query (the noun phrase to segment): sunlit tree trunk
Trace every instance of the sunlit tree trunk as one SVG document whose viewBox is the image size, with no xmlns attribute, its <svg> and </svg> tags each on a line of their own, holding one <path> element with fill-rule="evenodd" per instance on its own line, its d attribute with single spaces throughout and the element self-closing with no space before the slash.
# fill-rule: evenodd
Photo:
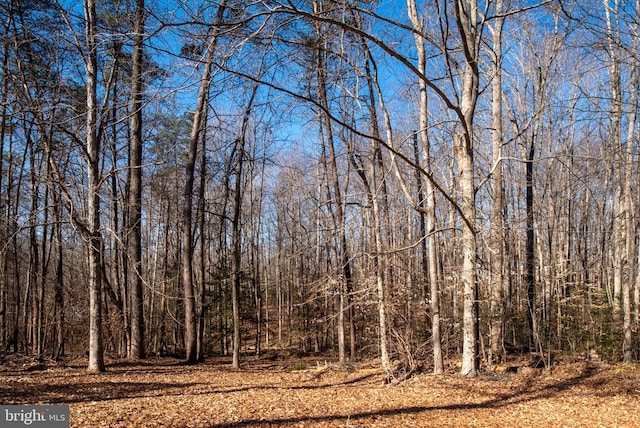
<svg viewBox="0 0 640 428">
<path fill-rule="evenodd" d="M 240 330 L 239 293 L 241 285 L 242 275 L 241 220 L 242 206 L 242 179 L 244 159 L 245 155 L 244 150 L 245 138 L 243 134 L 236 143 L 238 145 L 237 152 L 237 157 L 234 198 L 234 207 L 232 223 L 232 244 L 233 278 L 231 286 L 232 296 L 233 338 L 233 344 L 232 367 L 236 369 L 240 367 L 240 349 L 241 341 Z"/>
<path fill-rule="evenodd" d="M 390 227 L 385 166 L 382 156 L 382 138 L 379 126 L 379 117 L 376 102 L 377 97 L 387 124 L 388 116 L 385 102 L 379 89 L 377 66 L 365 39 L 363 38 L 361 44 L 364 55 L 364 71 L 367 78 L 367 87 L 369 102 L 367 106 L 370 116 L 370 122 L 372 136 L 370 150 L 366 166 L 358 164 L 353 155 L 350 156 L 354 169 L 361 178 L 366 191 L 373 220 L 373 229 L 375 253 L 372 259 L 376 277 L 376 287 L 378 314 L 379 344 L 381 365 L 389 380 L 393 374 L 389 354 L 387 310 L 387 299 L 390 276 L 387 267 L 390 263 L 386 252 L 389 241 Z M 358 28 L 362 26 L 360 14 L 354 13 Z M 382 199 L 385 219 L 383 224 L 380 201 Z"/>
<path fill-rule="evenodd" d="M 477 37 L 479 13 L 476 0 L 456 0 L 455 9 L 456 20 L 462 39 L 462 45 L 466 60 L 462 77 L 462 90 L 460 106 L 462 133 L 457 135 L 455 149 L 457 158 L 463 220 L 462 234 L 463 248 L 463 261 L 461 279 L 463 286 L 463 349 L 461 375 L 475 376 L 479 368 L 478 293 L 476 274 L 477 245 L 476 240 L 476 213 L 474 167 L 474 141 L 473 122 L 478 94 L 479 73 L 478 68 L 478 46 Z"/>
<path fill-rule="evenodd" d="M 254 101 L 258 87 L 254 86 L 246 108 L 243 117 L 240 135 L 236 143 L 236 165 L 235 174 L 234 207 L 232 222 L 233 277 L 232 288 L 232 307 L 234 331 L 233 338 L 233 351 L 232 366 L 236 369 L 240 367 L 240 356 L 241 336 L 240 325 L 241 321 L 240 316 L 240 306 L 239 295 L 243 275 L 242 268 L 241 225 L 244 194 L 243 183 L 244 166 L 246 159 L 246 149 L 248 128 Z"/>
<path fill-rule="evenodd" d="M 375 273 L 378 314 L 379 342 L 381 366 L 390 380 L 392 371 L 388 349 L 386 290 L 385 274 L 386 256 L 383 241 L 383 230 L 381 218 L 379 196 L 377 191 L 380 180 L 376 159 L 380 150 L 380 143 L 372 138 L 371 149 L 366 165 L 362 165 L 355 157 L 353 146 L 349 150 L 349 157 L 351 162 L 361 179 L 367 195 L 368 206 L 370 206 L 373 223 L 374 254 L 372 256 L 373 265 Z M 372 116 L 373 134 L 379 138 L 379 132 L 377 124 L 377 113 L 373 104 L 375 100 L 371 80 L 377 78 L 368 73 L 370 77 L 369 88 L 371 100 L 370 112 Z M 365 69 L 369 71 L 368 64 Z"/>
<path fill-rule="evenodd" d="M 627 122 L 627 141 L 623 141 L 622 128 L 624 111 L 622 90 L 623 42 L 621 34 L 621 12 L 619 1 L 602 0 L 605 15 L 611 111 L 610 115 L 611 125 L 610 129 L 613 154 L 613 169 L 619 173 L 614 176 L 615 205 L 613 209 L 612 252 L 613 278 L 613 321 L 620 321 L 620 314 L 622 310 L 623 361 L 631 361 L 632 355 L 631 285 L 633 276 L 633 260 L 635 241 L 634 235 L 636 226 L 632 218 L 632 170 L 634 163 L 633 144 L 635 132 L 635 108 L 638 77 L 635 63 L 631 65 L 628 103 L 630 107 Z M 630 50 L 636 53 L 638 42 L 638 24 L 636 20 L 631 31 L 635 34 Z M 637 18 L 639 2 L 635 2 L 635 13 Z"/>
<path fill-rule="evenodd" d="M 338 285 L 338 306 L 337 323 L 339 363 L 343 365 L 346 361 L 345 324 L 346 307 L 350 307 L 348 295 L 352 287 L 351 261 L 347 244 L 345 225 L 345 216 L 339 176 L 334 138 L 331 120 L 328 113 L 330 109 L 327 96 L 326 67 L 325 59 L 326 53 L 324 44 L 325 38 L 319 25 L 316 26 L 316 34 L 318 46 L 315 55 L 316 59 L 315 70 L 318 88 L 318 101 L 323 111 L 319 112 L 326 136 L 326 144 L 328 148 L 329 155 L 328 159 L 332 192 L 333 198 L 338 239 L 338 246 L 342 277 Z M 318 2 L 314 0 L 314 12 L 319 14 L 321 7 Z M 351 340 L 356 340 L 352 336 Z"/>
<path fill-rule="evenodd" d="M 267 295 L 266 290 L 263 292 L 262 281 L 265 276 L 263 266 L 266 266 L 267 255 L 263 255 L 263 246 L 261 245 L 264 241 L 262 222 L 262 206 L 264 198 L 265 170 L 266 158 L 263 158 L 261 163 L 260 180 L 258 184 L 251 182 L 251 215 L 252 217 L 250 226 L 251 244 L 251 265 L 253 269 L 252 280 L 252 285 L 254 301 L 256 325 L 255 326 L 255 356 L 260 358 L 262 351 L 263 340 L 262 342 L 263 331 L 267 332 L 269 328 L 263 329 L 264 316 L 263 315 L 263 295 L 265 300 Z"/>
<path fill-rule="evenodd" d="M 496 19 L 492 28 L 493 42 L 492 113 L 492 165 L 490 173 L 493 197 L 491 213 L 491 226 L 489 242 L 490 272 L 490 288 L 491 292 L 490 311 L 490 365 L 501 360 L 503 344 L 503 316 L 504 294 L 504 246 L 503 213 L 504 208 L 503 197 L 503 173 L 502 150 L 503 143 L 502 96 L 502 28 L 504 23 L 503 10 L 503 0 L 497 0 L 495 6 Z"/>
<path fill-rule="evenodd" d="M 185 340 L 186 362 L 191 363 L 197 362 L 197 330 L 195 300 L 193 277 L 193 239 L 192 235 L 194 174 L 198 148 L 202 129 L 206 121 L 205 114 L 205 102 L 208 98 L 211 81 L 211 75 L 216 46 L 218 40 L 219 28 L 223 18 L 225 6 L 225 0 L 221 0 L 218 8 L 216 20 L 213 26 L 206 52 L 203 74 L 200 81 L 200 85 L 196 108 L 194 113 L 189 145 L 188 159 L 186 164 L 185 185 L 183 191 L 182 229 L 182 274 L 185 320 Z"/>
<path fill-rule="evenodd" d="M 97 101 L 98 43 L 96 35 L 97 26 L 96 19 L 96 10 L 94 0 L 84 0 L 86 41 L 88 52 L 85 62 L 86 80 L 86 143 L 88 186 L 88 195 L 87 230 L 84 237 L 86 241 L 89 264 L 89 355 L 88 370 L 92 372 L 101 372 L 105 370 L 103 351 L 102 324 L 102 276 L 101 261 L 102 239 L 100 228 L 100 182 L 99 159 L 100 149 L 97 137 Z"/>
<path fill-rule="evenodd" d="M 444 368 L 441 340 L 440 317 L 440 293 L 439 280 L 437 272 L 437 238 L 435 234 L 436 222 L 436 207 L 435 190 L 431 181 L 427 179 L 424 184 L 425 198 L 424 214 L 426 215 L 426 231 L 428 276 L 430 288 L 430 297 L 431 325 L 434 365 L 434 374 L 443 374 Z M 419 119 L 420 127 L 419 132 L 422 148 L 422 166 L 427 173 L 431 173 L 431 152 L 428 131 L 428 110 L 427 87 L 424 79 L 419 79 L 420 96 L 419 101 Z M 407 7 L 412 24 L 415 31 L 414 36 L 418 57 L 418 68 L 422 74 L 426 74 L 426 55 L 422 33 L 424 29 L 422 23 L 418 17 L 415 0 L 407 0 Z"/>
<path fill-rule="evenodd" d="M 611 123 L 610 132 L 613 151 L 614 168 L 618 169 L 622 164 L 622 102 L 619 45 L 621 41 L 620 39 L 618 15 L 618 1 L 614 1 L 613 7 L 610 0 L 602 0 L 605 12 L 608 62 L 610 93 L 611 97 L 610 117 Z M 615 195 L 616 203 L 614 207 L 613 228 L 613 255 L 613 309 L 614 319 L 619 319 L 621 307 L 621 297 L 623 284 L 624 258 L 625 247 L 624 242 L 624 221 L 623 184 L 624 168 L 619 168 L 620 174 L 614 179 Z"/>
<path fill-rule="evenodd" d="M 639 80 L 637 58 L 631 65 L 628 102 L 629 106 L 625 158 L 624 202 L 626 243 L 625 252 L 626 274 L 622 289 L 623 329 L 623 362 L 631 362 L 633 358 L 632 303 L 632 290 L 635 277 L 634 270 L 635 266 L 634 259 L 636 244 L 636 223 L 634 218 L 633 185 L 635 166 L 635 153 L 636 148 L 634 144 L 636 140 L 636 108 Z M 633 38 L 631 52 L 637 52 L 639 43 L 640 0 L 635 0 L 635 19 L 632 29 Z"/>
</svg>

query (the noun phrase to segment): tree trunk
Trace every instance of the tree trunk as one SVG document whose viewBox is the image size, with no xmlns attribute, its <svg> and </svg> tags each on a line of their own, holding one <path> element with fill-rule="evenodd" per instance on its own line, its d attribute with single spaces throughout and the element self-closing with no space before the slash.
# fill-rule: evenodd
<svg viewBox="0 0 640 428">
<path fill-rule="evenodd" d="M 65 344 L 65 310 L 64 287 L 64 277 L 63 244 L 62 223 L 60 203 L 60 198 L 56 191 L 52 189 L 53 195 L 54 213 L 54 229 L 53 233 L 55 238 L 57 258 L 55 272 L 54 299 L 54 328 L 55 334 L 53 339 L 52 356 L 56 361 L 63 356 L 65 352 L 64 346 Z M 51 184 L 52 188 L 56 185 Z"/>
<path fill-rule="evenodd" d="M 608 65 L 611 100 L 610 114 L 611 122 L 611 139 L 613 146 L 613 165 L 614 171 L 620 170 L 620 174 L 614 181 L 616 203 L 614 207 L 613 228 L 612 232 L 613 238 L 613 302 L 613 312 L 614 320 L 619 320 L 622 302 L 621 298 L 623 283 L 625 247 L 624 238 L 624 204 L 623 200 L 624 194 L 624 172 L 622 156 L 623 147 L 622 142 L 622 101 L 620 68 L 621 60 L 619 52 L 621 42 L 618 19 L 618 10 L 613 8 L 613 16 L 609 0 L 602 0 L 605 12 L 608 59 Z"/>
<path fill-rule="evenodd" d="M 0 226 L 0 242 L 6 243 L 8 239 L 8 230 L 9 218 L 6 211 L 8 204 L 8 195 L 4 186 L 5 176 L 4 163 L 5 143 L 5 139 L 9 130 L 8 122 L 9 116 L 9 103 L 7 102 L 10 77 L 10 72 L 8 67 L 9 61 L 9 43 L 4 43 L 2 67 L 2 92 L 0 95 L 0 106 L 1 110 L 0 117 Z M 0 353 L 4 353 L 8 348 L 7 310 L 8 286 L 7 253 L 7 248 L 3 244 L 0 248 Z M 12 19 L 6 18 L 5 23 L 4 33 L 8 35 L 8 26 Z"/>
<path fill-rule="evenodd" d="M 345 309 L 351 307 L 349 294 L 352 288 L 351 262 L 347 243 L 345 227 L 345 216 L 335 149 L 331 120 L 328 113 L 330 109 L 327 96 L 326 65 L 324 60 L 326 56 L 324 37 L 318 25 L 316 32 L 318 46 L 316 50 L 316 73 L 318 89 L 318 102 L 323 107 L 323 111 L 319 113 L 321 117 L 321 122 L 326 132 L 326 141 L 329 152 L 329 165 L 331 173 L 331 185 L 335 207 L 334 217 L 335 216 L 338 239 L 337 245 L 339 253 L 338 257 L 341 267 L 342 279 L 338 286 L 338 308 L 337 321 L 339 363 L 343 365 L 346 361 L 346 352 L 344 328 L 345 316 Z M 314 1 L 314 11 L 318 14 L 320 6 L 317 1 Z M 353 319 L 349 319 L 350 324 Z M 351 337 L 352 342 L 355 337 Z"/>
<path fill-rule="evenodd" d="M 533 179 L 534 173 L 535 139 L 535 134 L 529 144 L 526 157 L 526 195 L 525 199 L 526 221 L 526 235 L 525 254 L 526 276 L 525 276 L 527 295 L 527 321 L 529 332 L 529 341 L 528 345 L 530 350 L 536 350 L 536 320 L 535 297 L 535 270 L 536 266 L 535 245 L 534 202 L 534 183 Z"/>
<path fill-rule="evenodd" d="M 45 208 L 43 215 L 41 233 L 41 257 L 39 277 L 37 282 L 38 286 L 36 297 L 36 301 L 34 306 L 36 311 L 35 324 L 36 326 L 37 354 L 40 358 L 44 357 L 48 329 L 45 328 L 49 321 L 45 319 L 45 289 L 49 268 L 49 263 L 53 246 L 53 239 L 50 222 L 50 190 L 45 181 L 44 186 L 43 204 Z M 42 165 L 42 157 L 39 163 L 41 163 L 40 169 L 44 168 L 44 176 L 49 177 L 48 164 Z M 49 135 L 44 138 L 51 138 Z"/>
<path fill-rule="evenodd" d="M 162 262 L 161 285 L 158 320 L 159 325 L 157 335 L 155 350 L 156 354 L 163 356 L 165 354 L 167 341 L 166 339 L 167 329 L 166 321 L 167 315 L 167 287 L 169 279 L 169 235 L 170 237 L 169 221 L 171 209 L 169 199 L 166 202 L 166 212 L 165 216 L 162 247 L 163 247 Z"/>
<path fill-rule="evenodd" d="M 29 162 L 31 171 L 30 176 L 31 212 L 29 230 L 29 263 L 27 279 L 27 287 L 24 300 L 23 313 L 25 317 L 25 334 L 27 338 L 26 342 L 30 345 L 29 351 L 31 355 L 40 356 L 41 351 L 40 346 L 40 332 L 38 326 L 40 317 L 38 299 L 42 276 L 40 274 L 41 260 L 44 260 L 44 253 L 41 258 L 40 249 L 38 243 L 38 214 L 40 203 L 40 184 L 36 176 L 40 174 L 39 170 L 42 167 L 36 159 L 35 148 L 35 142 L 31 141 L 31 137 L 27 137 L 27 142 L 26 149 L 29 153 Z"/>
<path fill-rule="evenodd" d="M 473 162 L 465 136 L 459 135 L 456 150 L 458 169 L 462 198 L 462 206 L 465 219 L 462 230 L 463 252 L 463 261 L 461 277 L 463 288 L 463 349 L 461 375 L 474 376 L 478 373 L 478 295 L 476 279 L 476 233 L 473 227 L 475 215 L 473 168 Z"/>
<path fill-rule="evenodd" d="M 373 233 L 375 249 L 372 259 L 375 272 L 378 314 L 379 342 L 381 365 L 389 380 L 393 376 L 388 350 L 388 336 L 385 274 L 386 256 L 383 243 L 383 230 L 380 212 L 379 196 L 375 189 L 379 188 L 379 184 L 376 159 L 380 150 L 380 143 L 372 138 L 370 156 L 366 157 L 370 159 L 366 166 L 359 164 L 353 155 L 354 147 L 349 148 L 349 159 L 360 177 L 366 191 L 368 204 L 371 208 L 371 213 L 373 220 Z M 369 80 L 369 87 L 371 102 L 370 111 L 372 118 L 373 135 L 379 139 L 379 132 L 377 124 L 377 114 L 374 106 L 375 100 L 371 80 L 376 78 L 370 74 L 369 66 L 365 66 Z"/>
<path fill-rule="evenodd" d="M 379 344 L 381 366 L 387 375 L 387 379 L 391 379 L 392 373 L 389 351 L 387 317 L 387 290 L 389 286 L 387 280 L 391 275 L 387 276 L 388 255 L 386 254 L 384 230 L 389 234 L 389 224 L 383 224 L 379 198 L 383 200 L 383 206 L 387 206 L 387 188 L 384 175 L 385 171 L 382 155 L 381 144 L 382 139 L 379 127 L 378 111 L 376 107 L 376 96 L 377 94 L 387 124 L 386 106 L 379 90 L 376 64 L 365 39 L 361 43 L 366 57 L 364 67 L 367 78 L 368 96 L 370 100 L 368 108 L 370 114 L 371 130 L 373 136 L 371 140 L 370 157 L 367 169 L 357 164 L 353 156 L 350 156 L 354 168 L 360 176 L 366 190 L 373 220 L 373 228 L 375 251 L 373 262 L 376 275 L 376 292 L 378 312 Z M 361 28 L 360 15 L 356 13 L 357 26 Z M 388 216 L 388 208 L 384 211 Z"/>
<path fill-rule="evenodd" d="M 183 194 L 182 227 L 182 273 L 185 319 L 185 358 L 187 363 L 197 363 L 197 333 L 195 299 L 193 279 L 193 237 L 192 239 L 194 173 L 198 147 L 202 128 L 206 122 L 204 115 L 205 109 L 205 104 L 211 84 L 211 74 L 216 45 L 218 38 L 219 28 L 223 18 L 226 0 L 221 0 L 217 13 L 216 21 L 213 25 L 206 54 L 203 75 L 201 79 L 199 92 L 191 130 L 188 158 L 186 166 L 185 183 Z"/>
<path fill-rule="evenodd" d="M 456 0 L 455 12 L 457 24 L 462 37 L 463 48 L 466 58 L 465 69 L 462 78 L 462 91 L 460 107 L 460 119 L 463 132 L 456 137 L 456 154 L 461 194 L 463 222 L 462 232 L 463 248 L 463 262 L 461 279 L 463 286 L 463 350 L 461 374 L 469 376 L 477 375 L 479 364 L 478 291 L 476 276 L 477 245 L 476 240 L 476 215 L 473 153 L 474 147 L 473 119 L 478 95 L 478 48 L 476 38 L 478 23 L 478 10 L 476 0 Z"/>
<path fill-rule="evenodd" d="M 86 95 L 86 140 L 88 183 L 88 213 L 87 230 L 84 237 L 86 241 L 89 269 L 89 314 L 90 318 L 89 335 L 89 355 L 88 370 L 92 372 L 101 372 L 105 370 L 103 351 L 102 326 L 102 275 L 101 262 L 102 240 L 100 228 L 100 184 L 99 157 L 100 149 L 97 134 L 97 75 L 98 69 L 96 32 L 97 28 L 95 4 L 94 0 L 85 0 L 84 7 L 86 26 L 86 40 L 88 51 L 88 56 L 85 63 L 87 88 Z"/>
<path fill-rule="evenodd" d="M 259 86 L 255 85 L 253 89 L 247 106 L 244 113 L 242 124 L 241 133 L 237 141 L 237 157 L 235 177 L 234 204 L 234 210 L 232 222 L 233 271 L 232 294 L 232 307 L 234 331 L 233 340 L 233 351 L 232 366 L 236 369 L 240 367 L 240 356 L 241 336 L 240 326 L 241 322 L 239 308 L 239 291 L 241 286 L 242 276 L 241 219 L 243 196 L 243 188 L 242 184 L 243 176 L 243 170 L 245 159 L 246 136 L 254 100 Z"/>
<path fill-rule="evenodd" d="M 206 306 L 207 271 L 206 266 L 208 253 L 207 248 L 209 247 L 205 243 L 210 239 L 208 234 L 206 220 L 206 213 L 207 205 L 205 200 L 207 168 L 207 149 L 205 142 L 202 149 L 200 164 L 200 178 L 198 200 L 198 220 L 201 238 L 199 265 L 199 274 L 200 280 L 197 323 L 198 321 L 197 348 L 197 361 L 204 361 L 205 341 L 205 328 Z M 203 141 L 207 142 L 206 129 L 206 125 L 203 130 Z M 207 110 L 204 117 L 208 117 L 208 108 L 204 107 Z"/>
<path fill-rule="evenodd" d="M 504 23 L 503 10 L 503 0 L 497 0 L 495 7 L 496 20 L 492 30 L 494 63 L 492 85 L 492 168 L 490 172 L 493 201 L 490 217 L 491 228 L 489 241 L 490 273 L 490 288 L 491 292 L 490 309 L 490 351 L 489 364 L 501 361 L 503 345 L 504 266 L 503 195 L 503 173 L 502 150 L 503 143 L 502 96 L 502 28 Z"/>
<path fill-rule="evenodd" d="M 632 317 L 632 284 L 634 279 L 634 247 L 636 243 L 635 235 L 636 229 L 633 205 L 634 154 L 635 148 L 632 143 L 636 140 L 636 107 L 639 75 L 636 61 L 631 66 L 629 86 L 629 96 L 628 105 L 631 106 L 629 110 L 625 157 L 625 167 L 624 194 L 625 230 L 626 234 L 625 239 L 626 245 L 625 249 L 626 275 L 622 290 L 623 318 L 623 362 L 631 362 L 633 358 Z M 635 5 L 636 20 L 633 25 L 633 33 L 632 52 L 636 52 L 639 44 L 639 24 L 637 20 L 640 16 L 640 0 L 636 0 Z"/>
<path fill-rule="evenodd" d="M 144 0 L 136 0 L 136 14 L 134 26 L 134 43 L 132 59 L 131 92 L 130 145 L 129 178 L 130 176 L 129 192 L 128 239 L 129 267 L 128 272 L 129 276 L 128 280 L 130 291 L 130 321 L 131 330 L 128 357 L 132 359 L 141 359 L 145 357 L 143 284 L 142 283 L 142 243 L 141 236 L 142 214 L 142 103 L 143 92 L 142 69 L 145 22 Z"/>
<path fill-rule="evenodd" d="M 439 280 L 437 272 L 437 240 L 435 235 L 436 221 L 435 209 L 436 210 L 435 190 L 431 181 L 427 179 L 425 184 L 426 204 L 424 211 L 426 218 L 426 234 L 428 275 L 430 287 L 430 299 L 431 325 L 434 365 L 434 374 L 440 374 L 444 372 L 444 367 L 441 342 L 439 290 Z M 430 145 L 428 133 L 428 111 L 427 88 L 424 79 L 419 79 L 420 96 L 419 101 L 419 118 L 420 128 L 419 133 L 422 146 L 422 166 L 427 173 L 431 174 L 431 162 Z M 415 0 L 407 0 L 407 8 L 412 25 L 415 31 L 414 38 L 418 55 L 418 68 L 422 74 L 426 74 L 426 55 L 422 33 L 423 26 L 418 17 Z M 419 174 L 419 183 L 423 182 Z M 421 197 L 418 203 L 423 204 Z"/>
</svg>

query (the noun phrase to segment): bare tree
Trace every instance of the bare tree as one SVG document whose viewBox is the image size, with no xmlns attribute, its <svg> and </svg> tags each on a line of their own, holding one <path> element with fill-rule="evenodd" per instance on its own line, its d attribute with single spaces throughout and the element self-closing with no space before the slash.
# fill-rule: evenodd
<svg viewBox="0 0 640 428">
<path fill-rule="evenodd" d="M 341 189 L 340 176 L 338 169 L 335 143 L 332 120 L 328 113 L 330 109 L 327 93 L 327 39 L 320 22 L 315 22 L 315 35 L 317 46 L 315 54 L 315 67 L 318 95 L 318 102 L 322 109 L 320 113 L 321 132 L 326 138 L 326 145 L 328 149 L 328 159 L 330 183 L 330 190 L 335 211 L 335 220 L 338 238 L 337 245 L 342 273 L 342 278 L 338 286 L 338 333 L 339 363 L 344 364 L 346 360 L 345 334 L 344 330 L 346 310 L 350 307 L 347 296 L 352 287 L 352 279 L 351 264 L 345 228 L 345 215 L 344 202 Z M 323 14 L 323 7 L 321 2 L 314 0 L 313 4 L 314 14 Z"/>
<path fill-rule="evenodd" d="M 202 128 L 206 122 L 204 115 L 206 102 L 211 84 L 211 75 L 218 37 L 224 14 L 226 1 L 222 0 L 218 6 L 216 19 L 212 26 L 203 64 L 204 68 L 192 124 L 185 178 L 185 185 L 183 190 L 182 231 L 182 275 L 185 309 L 185 339 L 186 361 L 194 364 L 197 360 L 197 332 L 195 298 L 193 280 L 193 243 L 192 230 L 193 218 L 192 214 L 193 208 L 194 179 L 195 165 Z"/>
<path fill-rule="evenodd" d="M 243 115 L 240 134 L 236 141 L 236 163 L 234 197 L 234 208 L 232 222 L 232 247 L 233 269 L 232 296 L 232 306 L 234 331 L 233 336 L 233 353 L 232 366 L 236 369 L 240 367 L 240 356 L 241 336 L 240 325 L 241 321 L 240 316 L 240 300 L 239 295 L 241 283 L 243 275 L 242 266 L 242 253 L 241 240 L 242 236 L 241 221 L 241 217 L 243 205 L 243 171 L 246 160 L 247 133 L 256 94 L 258 89 L 256 84 L 251 91 L 251 95 Z"/>
<path fill-rule="evenodd" d="M 365 56 L 365 70 L 370 101 L 369 109 L 371 117 L 372 133 L 376 138 L 371 139 L 371 147 L 370 160 L 365 168 L 357 167 L 368 195 L 369 202 L 373 216 L 375 252 L 373 259 L 376 276 L 376 285 L 378 314 L 379 342 L 381 365 L 389 379 L 392 375 L 392 370 L 389 352 L 388 327 L 387 313 L 388 277 L 385 273 L 386 267 L 389 263 L 386 251 L 389 243 L 385 243 L 384 230 L 382 218 L 380 199 L 384 200 L 387 196 L 387 191 L 384 164 L 382 158 L 381 138 L 378 121 L 378 112 L 375 103 L 376 97 L 381 107 L 389 135 L 391 131 L 388 127 L 388 113 L 378 84 L 377 67 L 365 39 L 362 43 Z"/>
<path fill-rule="evenodd" d="M 503 172 L 502 149 L 504 142 L 503 136 L 502 81 L 502 31 L 505 19 L 503 15 L 503 0 L 497 0 L 495 4 L 495 22 L 491 28 L 493 39 L 492 114 L 492 164 L 490 173 L 493 202 L 491 213 L 491 226 L 489 248 L 491 261 L 490 266 L 490 284 L 491 292 L 490 315 L 490 364 L 500 361 L 502 353 L 503 333 L 504 277 L 504 231 L 503 212 L 504 208 L 503 197 Z"/>
<path fill-rule="evenodd" d="M 90 311 L 89 346 L 89 355 L 88 370 L 94 372 L 101 372 L 105 370 L 103 351 L 102 324 L 102 266 L 101 262 L 102 240 L 100 225 L 100 146 L 97 136 L 97 99 L 98 45 L 95 0 L 84 0 L 85 24 L 85 33 L 87 48 L 87 56 L 85 60 L 86 82 L 86 144 L 88 187 L 88 196 L 87 229 L 84 237 L 87 247 L 89 266 L 89 307 Z"/>
<path fill-rule="evenodd" d="M 460 104 L 458 113 L 463 132 L 456 137 L 455 146 L 461 193 L 461 206 L 464 219 L 462 231 L 463 249 L 463 262 L 461 278 L 463 285 L 463 349 L 461 375 L 476 376 L 479 366 L 478 289 L 476 275 L 477 242 L 474 168 L 474 138 L 473 125 L 479 90 L 479 55 L 481 31 L 481 17 L 476 0 L 456 0 L 454 5 L 455 21 L 460 35 L 465 61 L 461 79 L 462 86 Z"/>
<path fill-rule="evenodd" d="M 427 260 L 430 290 L 431 327 L 434 364 L 434 374 L 443 374 L 444 368 L 441 340 L 440 319 L 440 303 L 439 298 L 440 290 L 437 269 L 437 238 L 435 234 L 436 224 L 436 205 L 435 190 L 431 180 L 426 179 L 425 183 L 426 203 L 423 209 L 426 216 L 426 224 Z M 419 132 L 422 149 L 422 166 L 427 173 L 431 173 L 431 151 L 428 130 L 428 113 L 427 86 L 423 79 L 419 79 L 420 96 L 419 101 Z M 424 43 L 424 30 L 423 25 L 418 16 L 415 0 L 407 0 L 407 9 L 414 31 L 414 36 L 418 57 L 418 68 L 422 74 L 426 74 L 426 55 Z"/>
<path fill-rule="evenodd" d="M 624 167 L 625 174 L 624 179 L 623 198 L 625 230 L 625 266 L 626 274 L 622 289 L 623 331 L 623 361 L 631 362 L 633 358 L 632 315 L 632 292 L 635 265 L 634 261 L 635 243 L 636 223 L 633 217 L 634 212 L 633 189 L 633 180 L 635 160 L 634 149 L 634 142 L 637 138 L 636 123 L 636 105 L 638 97 L 638 86 L 640 78 L 638 67 L 638 58 L 632 57 L 630 61 L 629 92 L 627 113 L 628 114 L 626 140 L 624 147 Z M 640 41 L 640 0 L 635 0 L 635 13 L 630 28 L 632 39 L 629 51 L 633 53 L 637 52 Z"/>
<path fill-rule="evenodd" d="M 128 357 L 136 359 L 145 357 L 144 324 L 144 310 L 142 279 L 142 241 L 141 237 L 142 221 L 142 153 L 143 149 L 142 136 L 142 109 L 143 93 L 142 70 L 145 23 L 145 7 L 144 0 L 136 0 L 136 6 L 134 28 L 134 44 L 133 49 L 131 83 L 130 154 L 128 217 L 128 234 L 129 276 L 128 281 L 130 289 L 131 328 L 130 343 L 128 350 Z"/>
</svg>

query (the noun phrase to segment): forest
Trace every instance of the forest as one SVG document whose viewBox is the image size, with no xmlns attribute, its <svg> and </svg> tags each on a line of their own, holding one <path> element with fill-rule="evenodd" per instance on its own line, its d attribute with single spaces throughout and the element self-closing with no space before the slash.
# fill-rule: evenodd
<svg viewBox="0 0 640 428">
<path fill-rule="evenodd" d="M 0 145 L 0 362 L 18 354 L 40 360 L 81 359 L 89 373 L 104 372 L 105 360 L 171 357 L 193 364 L 224 355 L 235 370 L 250 360 L 276 351 L 298 356 L 321 355 L 339 365 L 372 359 L 389 377 L 421 371 L 441 374 L 450 367 L 470 378 L 516 354 L 535 354 L 545 366 L 561 357 L 631 363 L 640 359 L 640 196 L 639 188 L 640 0 L 242 0 L 83 0 L 11 0 L 0 3 Z"/>
</svg>

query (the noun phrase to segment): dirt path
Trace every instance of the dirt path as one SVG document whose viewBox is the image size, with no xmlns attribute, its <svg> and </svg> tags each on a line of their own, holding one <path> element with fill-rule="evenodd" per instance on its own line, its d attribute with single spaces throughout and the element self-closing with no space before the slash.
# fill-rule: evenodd
<svg viewBox="0 0 640 428">
<path fill-rule="evenodd" d="M 82 367 L 56 367 L 33 371 L 20 367 L 4 367 L 0 369 L 0 404 L 70 404 L 71 427 L 243 427 L 248 426 L 403 427 L 516 427 L 533 426 L 558 427 L 640 427 L 640 368 L 636 366 L 615 366 L 583 363 L 560 366 L 550 373 L 542 372 L 529 376 L 517 374 L 487 374 L 472 380 L 453 375 L 437 376 L 423 374 L 394 386 L 386 385 L 379 369 L 365 367 L 347 372 L 320 365 L 303 364 L 290 368 L 252 364 L 241 371 L 234 371 L 217 361 L 195 366 L 182 366 L 166 359 L 141 364 L 111 364 L 107 373 L 100 375 L 87 374 Z"/>
</svg>

